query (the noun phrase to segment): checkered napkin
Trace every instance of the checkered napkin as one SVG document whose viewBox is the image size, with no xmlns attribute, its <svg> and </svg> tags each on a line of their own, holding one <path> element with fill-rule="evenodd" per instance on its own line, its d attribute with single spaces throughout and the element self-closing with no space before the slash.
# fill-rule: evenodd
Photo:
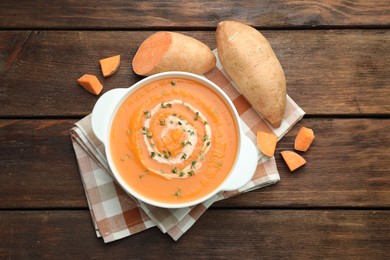
<svg viewBox="0 0 390 260">
<path fill-rule="evenodd" d="M 238 190 L 220 193 L 200 204 L 190 207 L 178 209 L 165 209 L 149 205 L 139 201 L 123 191 L 114 181 L 105 156 L 104 146 L 95 136 L 91 128 L 90 114 L 76 123 L 71 132 L 71 137 L 75 152 L 93 223 L 98 237 L 102 237 L 106 243 L 140 232 L 154 226 L 158 227 L 162 232 L 167 233 L 175 240 L 179 239 L 200 217 L 214 202 L 275 183 L 280 180 L 276 165 L 275 159 L 266 157 L 258 150 L 259 163 L 252 180 L 243 187 Z M 288 132 L 291 127 L 303 117 L 304 112 L 288 95 L 284 118 L 280 127 L 275 130 L 254 111 L 246 100 L 239 92 L 220 64 L 216 50 L 214 50 L 217 60 L 217 66 L 204 76 L 221 87 L 233 102 L 240 116 L 244 132 L 256 145 L 256 134 L 258 130 L 275 133 L 279 139 Z"/>
</svg>

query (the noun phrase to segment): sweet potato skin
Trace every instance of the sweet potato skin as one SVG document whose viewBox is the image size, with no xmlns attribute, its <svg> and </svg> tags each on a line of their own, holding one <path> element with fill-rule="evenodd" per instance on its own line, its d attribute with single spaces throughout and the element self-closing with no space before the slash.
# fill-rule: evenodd
<svg viewBox="0 0 390 260">
<path fill-rule="evenodd" d="M 280 126 L 285 111 L 286 103 L 286 82 L 283 70 L 276 56 L 269 43 L 262 34 L 252 27 L 238 22 L 230 21 L 222 21 L 217 25 L 216 37 L 219 59 L 224 68 L 245 97 L 251 104 L 256 111 L 262 116 L 275 128 Z"/>
<path fill-rule="evenodd" d="M 169 71 L 180 71 L 191 72 L 197 74 L 204 74 L 216 66 L 216 58 L 209 47 L 195 38 L 174 32 L 161 31 L 155 34 L 167 34 L 171 39 L 171 43 L 168 50 L 166 52 L 161 58 L 154 68 L 146 72 L 142 72 L 138 69 L 137 60 L 137 56 L 142 47 L 142 43 L 133 60 L 133 69 L 137 75 L 148 76 L 158 73 Z"/>
</svg>

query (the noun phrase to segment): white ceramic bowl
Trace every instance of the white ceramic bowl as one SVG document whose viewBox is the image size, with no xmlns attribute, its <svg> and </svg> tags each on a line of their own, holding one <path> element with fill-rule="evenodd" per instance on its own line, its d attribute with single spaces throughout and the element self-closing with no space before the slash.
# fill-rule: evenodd
<svg viewBox="0 0 390 260">
<path fill-rule="evenodd" d="M 188 207 L 202 202 L 217 194 L 218 192 L 235 190 L 243 186 L 251 180 L 256 169 L 258 158 L 256 148 L 250 139 L 243 134 L 239 116 L 232 102 L 227 96 L 217 85 L 205 78 L 195 74 L 184 72 L 166 72 L 147 77 L 128 88 L 120 88 L 109 91 L 100 97 L 93 109 L 91 122 L 93 131 L 97 137 L 104 145 L 108 163 L 117 183 L 129 194 L 142 201 L 148 204 L 164 208 L 179 208 Z M 122 179 L 113 162 L 110 150 L 110 133 L 112 122 L 117 112 L 124 100 L 136 90 L 151 82 L 165 78 L 182 78 L 194 80 L 208 87 L 220 96 L 226 103 L 230 109 L 234 118 L 239 137 L 237 154 L 235 162 L 230 172 L 222 183 L 211 192 L 199 199 L 185 203 L 163 203 L 152 200 L 138 193 Z"/>
</svg>

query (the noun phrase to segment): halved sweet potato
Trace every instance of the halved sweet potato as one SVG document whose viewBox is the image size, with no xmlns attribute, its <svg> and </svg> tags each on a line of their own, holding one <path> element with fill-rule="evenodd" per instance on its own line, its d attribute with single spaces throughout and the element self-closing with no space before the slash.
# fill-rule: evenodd
<svg viewBox="0 0 390 260">
<path fill-rule="evenodd" d="M 193 38 L 179 33 L 163 31 L 155 33 L 147 38 L 140 46 L 133 60 L 132 64 L 134 72 L 139 75 L 147 76 L 162 72 L 171 71 L 180 71 L 191 72 L 197 74 L 203 74 L 215 67 L 216 59 L 210 48 L 203 43 Z"/>
</svg>

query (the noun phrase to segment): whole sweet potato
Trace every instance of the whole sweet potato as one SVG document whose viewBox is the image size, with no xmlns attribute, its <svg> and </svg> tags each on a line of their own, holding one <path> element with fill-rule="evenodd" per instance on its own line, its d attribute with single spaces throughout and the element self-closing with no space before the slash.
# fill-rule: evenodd
<svg viewBox="0 0 390 260">
<path fill-rule="evenodd" d="M 283 70 L 276 56 L 269 43 L 262 34 L 252 27 L 238 22 L 230 21 L 223 21 L 218 24 L 216 33 L 216 37 L 219 59 L 224 68 L 245 97 L 251 104 L 255 110 L 271 124 L 275 128 L 280 126 L 285 111 L 286 101 L 286 82 Z"/>
</svg>

